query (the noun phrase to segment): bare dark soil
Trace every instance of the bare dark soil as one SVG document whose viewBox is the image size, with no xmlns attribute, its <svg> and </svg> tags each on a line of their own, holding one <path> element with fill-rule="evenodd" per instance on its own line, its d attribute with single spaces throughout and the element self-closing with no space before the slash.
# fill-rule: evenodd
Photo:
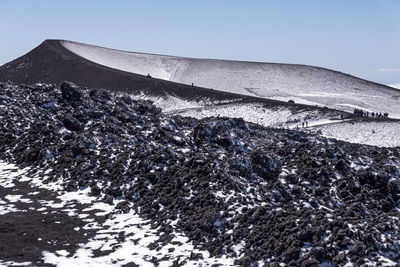
<svg viewBox="0 0 400 267">
<path fill-rule="evenodd" d="M 54 252 L 60 250 L 65 250 L 72 253 L 78 249 L 78 245 L 87 242 L 89 238 L 93 237 L 94 231 L 80 229 L 80 230 L 73 229 L 84 226 L 86 223 L 76 216 L 70 216 L 60 208 L 54 208 L 47 206 L 45 211 L 37 211 L 44 207 L 43 202 L 50 201 L 57 203 L 57 193 L 31 186 L 29 182 L 16 182 L 15 187 L 9 188 L 0 188 L 0 199 L 5 199 L 6 196 L 19 195 L 27 197 L 32 201 L 31 203 L 13 202 L 14 207 L 19 211 L 7 213 L 0 215 L 0 260 L 16 262 L 29 262 L 36 266 L 54 266 L 49 264 L 44 264 L 43 259 L 43 251 Z M 76 203 L 75 208 L 82 211 L 86 206 Z M 28 195 L 33 192 L 39 192 L 34 195 Z M 101 221 L 101 217 L 96 219 Z"/>
</svg>

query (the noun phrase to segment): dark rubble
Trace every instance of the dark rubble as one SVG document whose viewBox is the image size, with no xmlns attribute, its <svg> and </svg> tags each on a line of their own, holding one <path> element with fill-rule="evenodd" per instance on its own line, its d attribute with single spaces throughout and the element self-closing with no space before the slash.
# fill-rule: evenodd
<svg viewBox="0 0 400 267">
<path fill-rule="evenodd" d="M 67 192 L 90 185 L 92 195 L 102 201 L 112 204 L 115 199 L 125 199 L 114 207 L 122 212 L 134 209 L 160 229 L 160 240 L 152 245 L 154 250 L 169 242 L 173 231 L 182 231 L 199 248 L 207 249 L 213 256 L 227 255 L 236 259 L 235 264 L 247 266 L 261 261 L 267 264 L 284 263 L 290 265 L 313 266 L 324 262 L 334 264 L 378 262 L 384 258 L 400 262 L 400 170 L 399 148 L 384 148 L 348 143 L 294 131 L 265 128 L 239 119 L 217 118 L 196 119 L 178 116 L 167 116 L 149 101 L 135 100 L 128 95 L 119 95 L 103 89 L 82 89 L 67 81 L 59 87 L 47 84 L 19 85 L 0 82 L 0 159 L 17 164 L 22 167 L 32 167 L 32 172 L 43 173 L 43 184 L 61 179 Z M 193 254 L 191 261 L 204 256 Z"/>
</svg>

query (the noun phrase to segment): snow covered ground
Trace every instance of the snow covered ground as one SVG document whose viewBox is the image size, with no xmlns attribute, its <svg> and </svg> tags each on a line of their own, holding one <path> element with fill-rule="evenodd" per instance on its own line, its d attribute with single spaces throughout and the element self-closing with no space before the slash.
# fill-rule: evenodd
<svg viewBox="0 0 400 267">
<path fill-rule="evenodd" d="M 186 84 L 194 84 L 198 86 L 236 93 L 272 99 L 287 101 L 291 99 L 298 103 L 325 106 L 332 108 L 352 112 L 356 107 L 371 112 L 387 112 L 393 118 L 400 118 L 400 91 L 396 89 L 364 80 L 338 72 L 322 68 L 303 65 L 231 61 L 225 60 L 188 58 L 140 53 L 127 52 L 67 41 L 62 41 L 63 47 L 82 57 L 99 64 L 124 71 L 145 75 L 149 74 L 153 77 Z"/>
<path fill-rule="evenodd" d="M 287 107 L 268 108 L 261 104 L 254 103 L 238 104 L 234 102 L 226 103 L 211 103 L 211 101 L 204 101 L 198 102 L 181 99 L 173 96 L 163 97 L 150 97 L 143 94 L 141 95 L 132 95 L 132 98 L 151 100 L 167 114 L 174 115 L 190 116 L 199 119 L 213 116 L 217 117 L 242 118 L 246 121 L 269 127 L 296 129 L 304 131 L 317 132 L 326 137 L 356 143 L 387 147 L 393 147 L 400 146 L 400 121 L 379 121 L 375 120 L 367 121 L 361 121 L 350 119 L 340 120 L 340 113 L 330 112 L 324 113 L 319 110 L 312 110 L 306 109 L 294 112 Z"/>
<path fill-rule="evenodd" d="M 97 197 L 89 196 L 91 189 L 87 187 L 77 191 L 67 192 L 62 190 L 61 181 L 45 184 L 41 182 L 48 177 L 37 175 L 31 177 L 28 173 L 30 168 L 20 169 L 15 165 L 0 161 L 0 187 L 13 189 L 12 193 L 0 199 L 0 215 L 16 212 L 25 212 L 30 209 L 20 210 L 15 208 L 16 203 L 32 203 L 35 195 L 39 194 L 39 189 L 52 192 L 58 195 L 54 200 L 40 200 L 41 207 L 36 209 L 44 214 L 51 212 L 66 213 L 72 217 L 76 216 L 82 219 L 84 223 L 81 227 L 76 227 L 76 232 L 83 230 L 96 232 L 94 236 L 86 243 L 79 244 L 79 248 L 73 253 L 64 249 L 60 249 L 53 251 L 42 251 L 43 264 L 51 264 L 57 266 L 70 266 L 77 265 L 86 267 L 93 266 L 120 266 L 134 262 L 142 266 L 155 266 L 156 260 L 159 266 L 169 266 L 175 261 L 183 266 L 209 266 L 213 264 L 220 264 L 220 266 L 232 266 L 234 259 L 223 256 L 218 258 L 210 257 L 208 252 L 195 249 L 192 244 L 183 233 L 172 233 L 176 237 L 160 250 L 150 249 L 152 243 L 160 238 L 157 229 L 153 228 L 150 222 L 141 218 L 133 211 L 126 213 L 115 212 L 115 206 L 99 202 Z M 0 260 L 0 266 L 38 266 L 37 263 L 27 262 L 16 262 Z M 22 191 L 20 186 L 15 183 L 28 183 L 33 187 L 32 191 Z M 189 260 L 192 253 L 201 253 L 204 259 Z M 84 210 L 80 210 L 77 204 L 89 205 Z M 102 255 L 93 255 L 96 250 L 100 251 Z M 102 217 L 106 217 L 106 221 L 97 221 Z M 121 241 L 121 236 L 125 237 Z"/>
<path fill-rule="evenodd" d="M 396 83 L 398 84 L 389 84 L 388 86 L 398 89 L 400 89 L 400 83 Z"/>
<path fill-rule="evenodd" d="M 314 128 L 317 130 L 321 130 L 322 134 L 327 137 L 350 142 L 355 143 L 360 143 L 364 144 L 380 146 L 385 147 L 391 147 L 400 146 L 400 122 L 381 122 L 377 121 L 365 122 L 353 122 L 344 122 L 333 124 L 319 125 Z"/>
</svg>

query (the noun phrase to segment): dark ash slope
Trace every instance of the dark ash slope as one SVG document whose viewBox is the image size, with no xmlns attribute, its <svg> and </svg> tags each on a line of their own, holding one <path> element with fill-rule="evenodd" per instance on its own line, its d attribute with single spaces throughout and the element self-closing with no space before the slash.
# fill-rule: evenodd
<svg viewBox="0 0 400 267">
<path fill-rule="evenodd" d="M 21 83 L 30 84 L 40 82 L 59 84 L 66 79 L 90 88 L 107 88 L 111 90 L 123 91 L 129 88 L 129 92 L 134 93 L 139 93 L 139 90 L 158 96 L 167 93 L 183 97 L 191 97 L 211 95 L 217 99 L 221 98 L 226 99 L 233 98 L 230 94 L 201 88 L 194 90 L 189 86 L 157 79 L 151 79 L 141 75 L 129 73 L 106 67 L 92 62 L 78 56 L 63 47 L 58 40 L 47 40 L 25 55 L 11 62 L 0 67 L 0 81 L 11 81 L 17 83 Z"/>
<path fill-rule="evenodd" d="M 0 159 L 31 167 L 41 172 L 51 169 L 49 182 L 63 178 L 65 190 L 75 190 L 89 185 L 93 195 L 97 195 L 100 200 L 112 203 L 115 198 L 125 198 L 116 208 L 122 211 L 133 209 L 160 227 L 160 240 L 151 245 L 153 250 L 170 242 L 172 230 L 184 232 L 197 247 L 206 249 L 214 256 L 227 255 L 236 259 L 238 264 L 247 266 L 256 261 L 262 261 L 269 264 L 283 262 L 291 265 L 313 266 L 322 262 L 342 265 L 351 262 L 357 265 L 370 262 L 400 261 L 400 201 L 399 148 L 390 149 L 345 143 L 293 131 L 268 129 L 236 119 L 212 118 L 199 120 L 177 116 L 168 117 L 149 102 L 131 100 L 129 96 L 118 97 L 106 90 L 81 90 L 72 84 L 64 83 L 60 89 L 50 85 L 15 85 L 1 83 L 0 88 Z M 203 255 L 193 255 L 193 260 Z"/>
<path fill-rule="evenodd" d="M 0 67 L 0 81 L 11 81 L 17 83 L 31 84 L 39 82 L 58 84 L 65 80 L 69 80 L 86 87 L 93 88 L 106 88 L 110 90 L 123 91 L 129 91 L 131 93 L 137 93 L 143 91 L 156 96 L 170 94 L 185 98 L 208 97 L 216 99 L 235 99 L 242 98 L 243 96 L 197 87 L 193 88 L 187 85 L 152 78 L 148 78 L 142 75 L 130 73 L 106 67 L 82 58 L 66 49 L 61 45 L 59 40 L 45 40 L 43 43 L 25 55 L 11 62 Z"/>
</svg>

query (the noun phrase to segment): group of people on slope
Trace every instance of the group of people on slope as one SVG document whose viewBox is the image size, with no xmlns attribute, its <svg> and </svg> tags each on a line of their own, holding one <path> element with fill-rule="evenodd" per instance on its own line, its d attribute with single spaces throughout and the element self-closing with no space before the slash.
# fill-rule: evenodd
<svg viewBox="0 0 400 267">
<path fill-rule="evenodd" d="M 388 113 L 375 112 L 371 112 L 360 109 L 355 108 L 354 111 L 354 115 L 359 116 L 365 117 L 378 118 L 388 118 Z"/>
</svg>

